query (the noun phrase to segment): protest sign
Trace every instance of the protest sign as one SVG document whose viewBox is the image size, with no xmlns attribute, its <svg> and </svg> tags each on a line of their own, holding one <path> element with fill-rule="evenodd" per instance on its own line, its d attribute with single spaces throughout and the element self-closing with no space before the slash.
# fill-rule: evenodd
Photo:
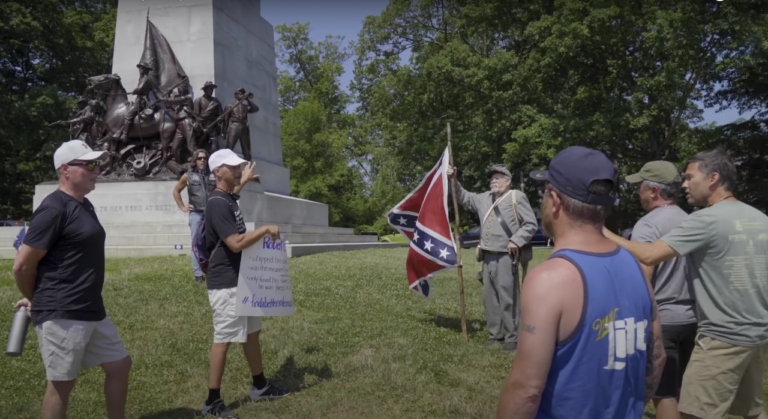
<svg viewBox="0 0 768 419">
<path fill-rule="evenodd" d="M 289 316 L 294 314 L 294 310 L 288 265 L 288 259 L 285 242 L 281 239 L 273 240 L 266 235 L 262 240 L 243 250 L 241 260 L 237 291 L 236 316 Z"/>
</svg>

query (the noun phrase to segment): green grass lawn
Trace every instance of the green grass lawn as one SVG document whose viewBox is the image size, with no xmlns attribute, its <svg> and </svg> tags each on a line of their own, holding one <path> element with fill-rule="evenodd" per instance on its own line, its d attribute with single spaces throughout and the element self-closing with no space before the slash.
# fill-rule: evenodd
<svg viewBox="0 0 768 419">
<path fill-rule="evenodd" d="M 474 278 L 480 267 L 471 249 L 463 251 L 465 291 L 469 343 L 465 343 L 461 331 L 457 270 L 450 270 L 434 278 L 433 296 L 426 301 L 408 290 L 405 267 L 407 248 L 319 254 L 289 260 L 296 311 L 293 317 L 265 318 L 262 338 L 265 372 L 269 379 L 297 393 L 278 401 L 254 403 L 247 400 L 251 377 L 239 344 L 231 347 L 221 394 L 242 418 L 270 417 L 275 418 L 494 418 L 499 393 L 515 356 L 501 353 L 499 347 L 481 348 L 486 336 L 481 284 Z M 154 419 L 192 418 L 198 416 L 207 393 L 208 357 L 212 336 L 211 313 L 204 285 L 194 285 L 188 256 L 159 258 L 108 260 L 104 296 L 107 309 L 134 360 L 127 407 L 129 418 Z M 34 331 L 30 330 L 22 358 L 0 357 L 0 410 L 5 418 L 38 418 L 46 381 Z M 105 418 L 102 389 L 103 372 L 97 368 L 82 372 L 70 401 L 69 418 Z M 20 297 L 11 276 L 11 261 L 0 261 L 0 336 L 2 344 L 6 343 L 12 317 L 12 304 Z M 535 250 L 535 264 L 547 257 L 551 250 Z"/>
</svg>

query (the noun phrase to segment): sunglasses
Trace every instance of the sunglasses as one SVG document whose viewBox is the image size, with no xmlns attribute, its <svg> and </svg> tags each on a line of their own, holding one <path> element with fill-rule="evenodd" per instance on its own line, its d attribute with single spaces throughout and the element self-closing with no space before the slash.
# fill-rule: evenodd
<svg viewBox="0 0 768 419">
<path fill-rule="evenodd" d="M 207 157 L 197 157 L 196 160 L 198 161 L 202 161 L 207 160 Z"/>
<path fill-rule="evenodd" d="M 95 162 L 71 162 L 66 164 L 69 166 L 78 166 L 85 167 L 87 171 L 94 171 L 95 169 L 96 168 L 101 166 L 101 163 L 97 161 L 93 161 Z"/>
</svg>

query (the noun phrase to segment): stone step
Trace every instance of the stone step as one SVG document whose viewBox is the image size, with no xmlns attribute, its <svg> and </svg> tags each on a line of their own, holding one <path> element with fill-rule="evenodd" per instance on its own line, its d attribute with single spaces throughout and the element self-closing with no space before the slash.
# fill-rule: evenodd
<svg viewBox="0 0 768 419">
<path fill-rule="evenodd" d="M 108 235 L 145 234 L 190 234 L 190 229 L 188 223 L 127 223 L 123 224 L 104 224 L 103 226 Z M 306 234 L 314 234 L 353 235 L 355 230 L 351 228 L 305 225 L 297 225 L 277 224 L 282 233 Z M 0 238 L 7 237 L 16 238 L 22 227 L 0 227 Z M 263 225 L 267 225 L 267 223 L 262 223 L 246 222 L 246 229 L 252 230 Z"/>
<path fill-rule="evenodd" d="M 388 243 L 371 242 L 367 243 L 358 243 L 306 244 L 286 245 L 288 257 L 296 257 L 327 252 L 346 251 L 366 249 L 380 249 L 402 247 L 408 246 L 402 243 Z M 191 251 L 191 247 L 187 246 L 177 249 L 171 246 L 106 246 L 105 253 L 107 258 L 136 258 L 158 256 L 176 255 L 184 257 L 190 257 Z M 17 251 L 12 247 L 0 247 L 0 259 L 15 259 Z"/>
</svg>

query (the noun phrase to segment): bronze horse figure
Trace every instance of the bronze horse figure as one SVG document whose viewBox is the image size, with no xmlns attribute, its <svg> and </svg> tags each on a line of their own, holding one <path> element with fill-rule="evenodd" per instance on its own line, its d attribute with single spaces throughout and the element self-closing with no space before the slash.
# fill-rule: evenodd
<svg viewBox="0 0 768 419">
<path fill-rule="evenodd" d="M 124 122 L 124 116 L 129 108 L 128 94 L 122 84 L 119 76 L 115 74 L 106 74 L 87 78 L 86 94 L 98 98 L 104 102 L 106 108 L 103 120 L 107 134 L 98 141 L 99 145 L 108 141 L 110 147 L 106 148 L 110 153 L 110 164 L 103 174 L 108 174 L 117 169 L 120 164 L 124 163 L 125 171 L 137 177 L 143 177 L 151 170 L 151 176 L 157 175 L 167 164 L 171 157 L 170 147 L 176 130 L 177 124 L 175 112 L 168 109 L 159 101 L 140 112 L 127 134 L 127 141 L 122 143 L 120 135 Z M 156 143 L 158 138 L 160 141 L 159 148 Z"/>
</svg>

